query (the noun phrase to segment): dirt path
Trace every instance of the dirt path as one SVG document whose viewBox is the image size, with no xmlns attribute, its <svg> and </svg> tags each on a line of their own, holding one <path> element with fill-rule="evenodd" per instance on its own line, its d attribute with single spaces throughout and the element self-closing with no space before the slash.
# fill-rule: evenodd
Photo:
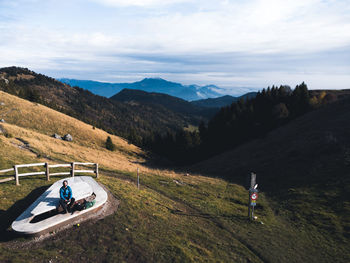
<svg viewBox="0 0 350 263">
<path fill-rule="evenodd" d="M 241 237 L 237 235 L 238 234 L 234 232 L 226 227 L 225 228 L 225 223 L 221 220 L 220 216 L 215 216 L 210 214 L 204 213 L 202 211 L 188 203 L 178 198 L 174 197 L 170 195 L 165 191 L 160 190 L 150 186 L 143 183 L 142 186 L 158 193 L 177 203 L 181 204 L 185 209 L 185 211 L 179 210 L 173 210 L 168 208 L 172 213 L 185 216 L 189 216 L 200 217 L 211 222 L 221 229 L 227 232 L 235 239 L 254 254 L 261 262 L 269 263 L 269 261 L 259 252 Z M 124 175 L 112 172 L 108 172 L 103 175 L 116 177 L 119 179 L 127 181 L 136 184 L 136 181 Z"/>
</svg>

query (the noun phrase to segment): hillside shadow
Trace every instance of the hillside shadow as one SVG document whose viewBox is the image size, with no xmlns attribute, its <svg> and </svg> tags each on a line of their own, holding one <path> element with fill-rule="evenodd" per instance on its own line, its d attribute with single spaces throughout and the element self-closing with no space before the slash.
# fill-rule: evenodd
<svg viewBox="0 0 350 263">
<path fill-rule="evenodd" d="M 14 220 L 27 208 L 42 194 L 43 194 L 48 187 L 49 186 L 43 186 L 33 190 L 33 191 L 24 198 L 14 203 L 9 209 L 5 210 L 0 210 L 0 242 L 6 242 L 18 237 L 15 232 L 10 229 L 11 225 Z"/>
</svg>

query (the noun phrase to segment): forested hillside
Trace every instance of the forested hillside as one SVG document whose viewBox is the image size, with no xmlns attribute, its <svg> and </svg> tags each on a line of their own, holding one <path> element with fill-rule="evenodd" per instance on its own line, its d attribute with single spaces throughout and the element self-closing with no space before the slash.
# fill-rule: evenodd
<svg viewBox="0 0 350 263">
<path fill-rule="evenodd" d="M 113 100 L 126 103 L 130 105 L 136 104 L 140 104 L 147 105 L 151 107 L 158 107 L 169 111 L 175 112 L 182 115 L 184 119 L 190 119 L 189 123 L 191 123 L 199 125 L 200 121 L 206 120 L 207 121 L 219 110 L 217 109 L 210 109 L 203 107 L 197 106 L 187 101 L 180 98 L 161 93 L 152 92 L 148 92 L 140 90 L 124 89 L 117 94 L 111 97 L 110 99 Z"/>
<path fill-rule="evenodd" d="M 191 101 L 192 104 L 197 106 L 209 108 L 219 108 L 224 107 L 230 105 L 234 102 L 236 102 L 240 100 L 240 99 L 244 99 L 244 100 L 253 98 L 256 96 L 257 92 L 250 92 L 238 97 L 234 97 L 229 95 L 221 96 L 222 97 L 203 99 L 199 100 Z"/>
<path fill-rule="evenodd" d="M 11 94 L 39 103 L 79 119 L 94 126 L 101 128 L 110 133 L 118 135 L 128 139 L 135 144 L 142 145 L 143 138 L 148 137 L 155 132 L 164 134 L 168 131 L 180 130 L 189 125 L 198 125 L 201 117 L 196 117 L 192 118 L 169 109 L 140 103 L 136 104 L 125 103 L 99 96 L 78 87 L 73 87 L 41 74 L 37 74 L 29 69 L 14 67 L 0 69 L 0 89 Z"/>
<path fill-rule="evenodd" d="M 343 91 L 337 91 L 333 92 L 329 91 L 309 91 L 306 84 L 297 85 L 293 91 L 287 86 L 273 87 L 265 89 L 257 93 L 255 98 L 244 100 L 242 99 L 233 103 L 229 106 L 222 108 L 207 124 L 203 123 L 199 126 L 199 131 L 181 131 L 176 133 L 168 132 L 165 136 L 159 135 L 155 136 L 153 140 L 148 142 L 148 146 L 154 151 L 169 158 L 177 163 L 182 164 L 198 161 L 228 150 L 250 140 L 263 137 L 270 131 L 310 111 L 332 102 L 349 96 L 349 92 Z"/>
<path fill-rule="evenodd" d="M 181 99 L 164 94 L 143 92 L 145 91 L 125 90 L 111 99 L 95 95 L 78 87 L 73 87 L 27 69 L 14 67 L 0 69 L 0 89 L 11 94 L 42 104 L 109 132 L 123 137 L 135 144 L 148 149 L 179 164 L 192 163 L 231 149 L 247 141 L 264 136 L 268 132 L 308 112 L 331 102 L 348 97 L 350 93 L 346 90 L 332 91 L 309 91 L 304 83 L 291 90 L 289 86 L 271 87 L 258 92 L 255 97 L 248 96 L 222 108 L 215 114 L 217 110 L 201 108 Z"/>
</svg>

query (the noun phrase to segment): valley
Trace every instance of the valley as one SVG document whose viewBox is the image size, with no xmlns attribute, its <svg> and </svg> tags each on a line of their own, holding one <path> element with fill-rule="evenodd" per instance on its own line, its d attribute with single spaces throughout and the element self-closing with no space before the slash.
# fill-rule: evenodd
<svg viewBox="0 0 350 263">
<path fill-rule="evenodd" d="M 16 187 L 12 181 L 0 185 L 1 200 L 0 205 L 1 230 L 0 261 L 20 261 L 25 257 L 27 262 L 47 261 L 58 262 L 69 257 L 71 262 L 84 262 L 88 259 L 107 262 L 124 261 L 131 262 L 138 261 L 161 262 L 168 261 L 189 262 L 214 261 L 219 257 L 222 261 L 247 262 L 347 262 L 350 258 L 348 251 L 349 237 L 349 167 L 347 163 L 348 131 L 348 100 L 344 99 L 307 114 L 267 134 L 265 138 L 249 142 L 231 151 L 190 166 L 161 168 L 149 163 L 151 155 L 126 140 L 35 102 L 29 102 L 0 90 L 0 116 L 6 121 L 1 124 L 0 144 L 0 166 L 4 169 L 20 163 L 43 162 L 57 163 L 76 161 L 99 162 L 101 181 L 121 203 L 116 213 L 101 220 L 83 223 L 80 228 L 73 228 L 53 235 L 44 241 L 27 244 L 26 240 L 12 236 L 9 225 L 31 202 L 53 182 L 61 177 L 54 178 L 48 183 L 44 177 L 29 177 L 21 181 L 21 186 Z M 249 221 L 247 217 L 247 200 L 246 177 L 252 171 L 256 171 L 261 192 L 256 211 L 257 221 Z M 55 133 L 62 135 L 69 133 L 73 138 L 72 143 L 51 137 Z M 108 151 L 105 147 L 105 141 L 109 135 L 116 147 L 115 151 Z M 136 187 L 136 168 L 140 169 L 141 190 Z M 19 146 L 27 144 L 27 148 Z"/>
</svg>

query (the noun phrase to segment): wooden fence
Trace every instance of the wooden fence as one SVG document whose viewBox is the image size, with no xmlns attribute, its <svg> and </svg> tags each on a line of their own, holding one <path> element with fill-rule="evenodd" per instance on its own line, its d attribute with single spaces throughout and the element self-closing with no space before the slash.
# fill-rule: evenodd
<svg viewBox="0 0 350 263">
<path fill-rule="evenodd" d="M 51 165 L 47 163 L 42 163 L 24 164 L 16 165 L 12 168 L 3 170 L 0 170 L 0 174 L 9 172 L 13 171 L 15 173 L 9 177 L 2 179 L 0 179 L 0 183 L 6 182 L 14 180 L 16 181 L 16 185 L 19 185 L 19 179 L 20 177 L 36 175 L 46 175 L 46 179 L 49 181 L 51 176 L 68 175 L 74 177 L 76 173 L 92 173 L 96 175 L 96 179 L 99 176 L 98 165 L 97 163 L 89 163 L 74 162 L 66 164 L 53 164 Z M 19 173 L 19 168 L 27 168 L 30 167 L 44 167 L 46 171 L 35 172 Z M 51 170 L 55 168 L 61 168 L 64 167 L 69 167 L 71 171 L 64 172 L 60 172 L 52 173 Z M 80 170 L 76 169 L 76 166 L 94 166 L 94 170 Z"/>
</svg>

